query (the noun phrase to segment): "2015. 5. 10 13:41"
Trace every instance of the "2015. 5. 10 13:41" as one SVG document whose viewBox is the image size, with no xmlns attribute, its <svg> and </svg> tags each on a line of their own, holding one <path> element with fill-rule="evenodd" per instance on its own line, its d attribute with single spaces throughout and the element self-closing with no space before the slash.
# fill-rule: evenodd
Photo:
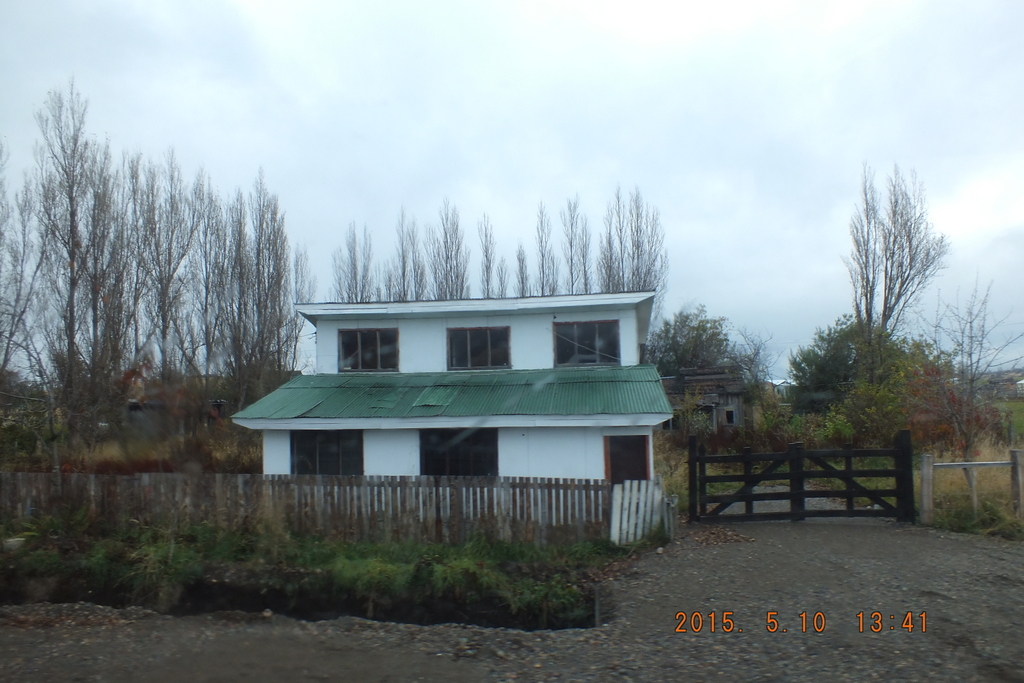
<svg viewBox="0 0 1024 683">
<path fill-rule="evenodd" d="M 864 633 L 866 624 L 869 631 L 877 633 L 885 630 L 894 631 L 898 628 L 911 632 L 915 629 L 915 615 L 911 612 L 906 612 L 898 626 L 896 625 L 897 615 L 889 615 L 889 624 L 888 629 L 884 628 L 886 624 L 883 613 L 875 611 L 868 614 L 860 612 L 856 615 L 858 620 L 858 632 Z M 921 632 L 926 632 L 926 612 L 922 612 L 916 615 L 920 623 L 919 628 Z"/>
</svg>

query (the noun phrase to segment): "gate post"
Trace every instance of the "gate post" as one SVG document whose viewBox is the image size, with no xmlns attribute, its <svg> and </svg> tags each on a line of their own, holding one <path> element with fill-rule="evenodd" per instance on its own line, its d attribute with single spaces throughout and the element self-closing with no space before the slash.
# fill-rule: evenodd
<svg viewBox="0 0 1024 683">
<path fill-rule="evenodd" d="M 688 521 L 692 523 L 698 520 L 698 492 L 697 469 L 697 437 L 690 434 L 688 442 Z"/>
<path fill-rule="evenodd" d="M 803 521 L 806 516 L 802 514 L 805 510 L 804 479 L 803 472 L 804 468 L 803 449 L 803 442 L 789 444 L 789 452 L 791 456 L 789 460 L 790 480 L 790 500 L 792 517 L 792 521 Z"/>
<path fill-rule="evenodd" d="M 913 484 L 912 455 L 911 435 L 909 430 L 901 430 L 897 435 L 895 441 L 896 454 L 895 459 L 897 494 L 897 521 L 915 523 L 915 508 Z"/>
<path fill-rule="evenodd" d="M 934 518 L 933 480 L 934 474 L 934 455 L 924 453 L 921 457 L 921 509 L 920 520 L 923 525 L 932 525 Z"/>
</svg>

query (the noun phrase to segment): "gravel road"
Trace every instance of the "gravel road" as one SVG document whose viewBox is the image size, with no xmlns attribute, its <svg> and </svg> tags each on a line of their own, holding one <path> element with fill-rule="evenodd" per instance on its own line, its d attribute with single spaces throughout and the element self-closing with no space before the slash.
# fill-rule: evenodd
<svg viewBox="0 0 1024 683">
<path fill-rule="evenodd" d="M 871 681 L 1024 681 L 1024 641 L 1017 630 L 1024 618 L 1024 545 L 880 521 L 842 520 L 750 523 L 728 526 L 682 525 L 682 537 L 659 553 L 651 552 L 606 586 L 605 608 L 615 612 L 600 628 L 533 633 L 452 625 L 421 627 L 350 618 L 308 623 L 281 617 L 227 613 L 174 619 L 138 609 L 117 610 L 89 605 L 34 605 L 0 608 L 0 680 L 7 681 L 435 681 Z M 679 611 L 703 613 L 702 632 L 675 633 Z M 722 614 L 732 611 L 733 632 L 722 632 Z M 778 631 L 767 632 L 767 612 L 777 612 Z M 912 633 L 900 627 L 908 611 L 914 616 Z M 814 632 L 814 613 L 824 616 L 823 632 Z M 875 611 L 880 613 L 881 632 L 870 632 Z M 800 612 L 807 612 L 807 632 L 801 632 Z M 857 612 L 865 612 L 863 633 L 858 628 Z M 716 631 L 710 633 L 709 612 L 715 613 Z M 926 630 L 921 630 L 920 613 L 925 612 Z"/>
</svg>

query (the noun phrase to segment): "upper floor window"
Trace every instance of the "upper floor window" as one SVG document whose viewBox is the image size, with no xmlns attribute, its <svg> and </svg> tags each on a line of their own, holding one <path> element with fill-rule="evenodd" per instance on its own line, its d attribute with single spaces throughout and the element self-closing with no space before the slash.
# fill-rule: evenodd
<svg viewBox="0 0 1024 683">
<path fill-rule="evenodd" d="M 606 364 L 618 364 L 620 360 L 618 321 L 599 322 L 555 323 L 555 365 Z"/>
<path fill-rule="evenodd" d="M 340 330 L 339 335 L 339 371 L 354 370 L 398 370 L 398 331 L 396 327 L 389 329 L 357 330 Z"/>
<path fill-rule="evenodd" d="M 510 367 L 509 339 L 509 327 L 495 327 L 489 328 L 448 329 L 449 369 L 504 368 Z"/>
</svg>

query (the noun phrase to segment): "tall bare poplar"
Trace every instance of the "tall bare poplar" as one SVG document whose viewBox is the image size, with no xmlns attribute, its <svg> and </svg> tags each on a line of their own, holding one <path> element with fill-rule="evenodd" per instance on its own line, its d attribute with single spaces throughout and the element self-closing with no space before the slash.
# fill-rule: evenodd
<svg viewBox="0 0 1024 683">
<path fill-rule="evenodd" d="M 228 299 L 231 295 L 229 274 L 231 269 L 224 266 L 230 262 L 229 236 L 222 203 L 204 173 L 200 172 L 195 179 L 189 198 L 189 211 L 197 216 L 198 227 L 187 267 L 189 285 L 187 311 L 183 341 L 183 357 L 192 373 L 201 377 L 202 397 L 204 403 L 212 397 L 210 383 L 212 375 L 220 372 L 224 359 L 224 328 Z"/>
<path fill-rule="evenodd" d="M 89 190 L 82 224 L 81 275 L 84 286 L 79 311 L 83 326 L 79 344 L 84 360 L 85 372 L 80 384 L 84 391 L 81 412 L 88 417 L 81 432 L 89 443 L 97 436 L 99 422 L 118 423 L 123 413 L 123 397 L 115 389 L 115 383 L 131 356 L 133 345 L 131 341 L 134 319 L 138 312 L 130 300 L 133 269 L 139 258 L 138 239 L 126 217 L 124 183 L 111 158 L 109 143 L 93 146 L 88 165 Z"/>
<path fill-rule="evenodd" d="M 31 309 L 42 278 L 43 252 L 38 237 L 33 234 L 36 209 L 34 189 L 31 178 L 26 178 L 24 188 L 15 198 L 17 217 L 9 201 L 5 182 L 6 150 L 0 141 L 0 387 L 7 383 L 16 358 L 24 357 L 30 331 Z"/>
<path fill-rule="evenodd" d="M 608 206 L 605 217 L 605 229 L 599 244 L 598 271 L 598 285 L 602 292 L 639 291 L 653 291 L 659 295 L 655 303 L 655 318 L 659 309 L 668 269 L 667 253 L 664 246 L 664 232 L 657 209 L 646 203 L 637 187 L 628 199 L 624 199 L 619 188 Z"/>
<path fill-rule="evenodd" d="M 516 297 L 526 297 L 531 295 L 532 291 L 528 269 L 527 254 L 522 242 L 520 242 L 517 249 L 516 256 L 517 265 L 516 274 Z"/>
<path fill-rule="evenodd" d="M 859 370 L 867 381 L 873 383 L 882 364 L 882 353 L 887 337 L 900 329 L 905 312 L 914 305 L 921 293 L 944 266 L 944 260 L 949 250 L 949 244 L 944 235 L 934 232 L 929 220 L 923 187 L 912 172 L 908 181 L 896 166 L 887 181 L 887 195 L 883 204 L 875 190 L 872 171 L 865 165 L 863 170 L 859 204 L 850 224 L 852 247 L 849 258 L 845 259 L 854 293 L 854 313 L 864 348 L 860 356 Z"/>
<path fill-rule="evenodd" d="M 495 257 L 495 240 L 493 228 L 487 215 L 485 213 L 478 225 L 478 233 L 481 244 L 481 297 L 486 298 L 492 298 L 493 294 L 492 286 L 494 281 Z"/>
<path fill-rule="evenodd" d="M 560 216 L 563 228 L 563 237 L 562 246 L 566 267 L 565 289 L 568 294 L 588 293 L 590 289 L 589 259 L 590 245 L 589 230 L 586 217 L 579 212 L 579 195 L 566 200 L 566 207 L 560 212 Z"/>
<path fill-rule="evenodd" d="M 551 239 L 552 230 L 550 221 L 543 203 L 538 205 L 536 235 L 538 273 L 537 277 L 538 293 L 542 296 L 549 296 L 558 293 L 558 286 L 559 280 L 558 265 Z"/>
<path fill-rule="evenodd" d="M 509 280 L 509 273 L 507 263 L 503 256 L 499 261 L 496 270 L 496 278 L 494 292 L 494 298 L 504 298 L 507 296 Z"/>
<path fill-rule="evenodd" d="M 368 227 L 364 226 L 361 241 L 353 221 L 349 226 L 344 247 L 340 247 L 334 252 L 332 261 L 334 282 L 333 295 L 339 302 L 363 303 L 376 299 L 376 284 L 372 260 L 372 242 Z"/>
<path fill-rule="evenodd" d="M 317 282 L 311 271 L 307 250 L 303 247 L 295 249 L 293 268 L 293 298 L 296 303 L 306 303 L 314 301 L 316 296 Z M 305 319 L 294 313 L 286 317 L 285 339 L 287 344 L 286 349 L 288 356 L 285 362 L 285 369 L 299 369 L 307 364 L 299 356 L 299 347 L 307 326 Z"/>
<path fill-rule="evenodd" d="M 85 131 L 87 104 L 76 91 L 73 81 L 69 85 L 67 94 L 56 90 L 48 93 L 43 109 L 36 112 L 36 119 L 43 141 L 36 149 L 37 167 L 38 214 L 41 236 L 50 245 L 47 253 L 51 288 L 58 316 L 63 322 L 62 328 L 49 335 L 49 353 L 58 367 L 60 397 L 59 402 L 69 408 L 67 427 L 71 441 L 77 437 L 80 423 L 78 381 L 81 374 L 81 360 L 78 344 L 78 301 L 82 275 L 81 258 L 82 240 L 81 211 L 88 188 L 86 178 L 91 146 Z"/>
<path fill-rule="evenodd" d="M 204 202 L 198 197 L 190 197 L 173 151 L 168 151 L 163 167 L 153 167 L 150 182 L 157 184 L 153 191 L 157 195 L 155 220 L 148 224 L 143 239 L 142 263 L 146 280 L 147 306 L 154 328 L 154 340 L 160 355 L 160 378 L 165 385 L 181 374 L 181 366 L 177 351 L 181 346 L 182 310 L 188 282 L 187 262 L 197 234 L 203 221 Z M 200 176 L 193 185 L 192 192 L 201 194 L 204 190 Z"/>
<path fill-rule="evenodd" d="M 391 301 L 409 301 L 422 299 L 426 296 L 427 282 L 426 269 L 420 249 L 417 226 L 414 218 L 407 217 L 404 206 L 400 211 L 396 232 L 396 251 L 391 261 L 385 266 L 383 278 L 384 299 Z"/>
<path fill-rule="evenodd" d="M 457 208 L 450 204 L 449 200 L 445 198 L 438 212 L 439 224 L 436 229 L 429 229 L 427 236 L 427 249 L 429 269 L 432 280 L 433 296 L 434 300 L 447 300 L 468 298 L 470 294 L 468 275 L 469 249 L 465 246 Z"/>
<path fill-rule="evenodd" d="M 922 291 L 944 266 L 944 260 L 949 250 L 949 244 L 944 235 L 934 232 L 929 220 L 924 190 L 913 172 L 907 180 L 896 166 L 886 182 L 887 195 L 884 204 L 880 202 L 871 170 L 865 166 L 863 173 L 860 202 L 851 221 L 850 232 L 853 245 L 846 263 L 854 290 L 854 310 L 859 325 L 886 333 L 898 330 L 906 310 L 913 305 Z"/>
</svg>

